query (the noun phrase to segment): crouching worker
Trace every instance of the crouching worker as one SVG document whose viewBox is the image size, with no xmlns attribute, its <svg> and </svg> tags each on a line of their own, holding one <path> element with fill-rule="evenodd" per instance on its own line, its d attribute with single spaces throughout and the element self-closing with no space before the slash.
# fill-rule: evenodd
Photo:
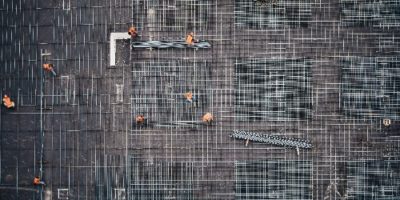
<svg viewBox="0 0 400 200">
<path fill-rule="evenodd" d="M 55 76 L 56 76 L 56 72 L 54 71 L 53 64 L 51 64 L 45 63 L 47 64 L 43 64 L 43 69 L 46 71 L 50 72 Z"/>
<path fill-rule="evenodd" d="M 8 95 L 4 95 L 3 100 L 2 98 L 3 104 L 6 108 L 11 109 L 15 108 L 15 104 L 12 100 L 11 102 L 10 96 L 9 98 Z"/>
<path fill-rule="evenodd" d="M 131 37 L 132 41 L 133 40 L 138 36 L 138 33 L 135 27 L 134 28 L 133 26 L 129 28 L 128 33 Z"/>
<path fill-rule="evenodd" d="M 202 120 L 204 122 L 208 124 L 211 124 L 213 121 L 213 115 L 211 113 L 207 112 L 207 113 L 203 115 Z"/>
<path fill-rule="evenodd" d="M 191 32 L 186 36 L 186 44 L 190 45 L 194 45 L 195 42 L 199 42 L 196 40 L 195 41 L 194 34 L 195 33 Z"/>
<path fill-rule="evenodd" d="M 33 185 L 38 186 L 45 186 L 46 185 L 44 181 L 40 180 L 39 176 L 35 176 L 37 177 L 34 177 L 33 181 Z"/>
<path fill-rule="evenodd" d="M 137 115 L 135 119 L 137 125 L 141 125 L 145 123 L 145 117 L 142 115 Z"/>
</svg>

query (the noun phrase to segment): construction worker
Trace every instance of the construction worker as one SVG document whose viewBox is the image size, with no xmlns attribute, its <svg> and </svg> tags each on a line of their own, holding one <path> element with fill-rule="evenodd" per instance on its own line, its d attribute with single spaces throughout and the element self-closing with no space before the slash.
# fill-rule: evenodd
<svg viewBox="0 0 400 200">
<path fill-rule="evenodd" d="M 44 181 L 40 180 L 39 176 L 35 176 L 37 177 L 34 177 L 33 181 L 33 185 L 37 186 L 42 185 L 44 185 L 42 186 L 46 185 Z"/>
<path fill-rule="evenodd" d="M 194 34 L 195 33 L 191 32 L 186 36 L 186 42 L 188 45 L 192 45 L 196 42 L 197 42 L 194 38 Z"/>
<path fill-rule="evenodd" d="M 46 71 L 50 72 L 55 76 L 56 76 L 56 72 L 54 71 L 53 64 L 52 64 L 47 63 L 43 64 L 43 69 Z"/>
<path fill-rule="evenodd" d="M 207 112 L 204 116 L 203 114 L 202 121 L 209 124 L 213 121 L 213 115 L 211 113 Z"/>
<path fill-rule="evenodd" d="M 6 95 L 5 94 L 3 98 L 2 101 L 3 99 L 3 104 L 6 108 L 11 109 L 15 107 L 15 103 L 12 101 L 11 101 L 10 97 L 9 97 Z"/>
<path fill-rule="evenodd" d="M 142 115 L 137 115 L 135 121 L 136 119 L 136 124 L 138 124 L 139 125 L 144 123 L 145 121 L 145 117 Z"/>
<path fill-rule="evenodd" d="M 196 97 L 195 94 L 194 96 L 192 92 L 188 92 L 184 94 L 184 98 L 185 97 L 187 102 L 192 103 L 194 101 L 196 101 Z"/>
<path fill-rule="evenodd" d="M 131 37 L 131 39 L 135 39 L 138 35 L 138 33 L 135 27 L 133 26 L 131 26 L 128 31 L 128 33 Z"/>
</svg>

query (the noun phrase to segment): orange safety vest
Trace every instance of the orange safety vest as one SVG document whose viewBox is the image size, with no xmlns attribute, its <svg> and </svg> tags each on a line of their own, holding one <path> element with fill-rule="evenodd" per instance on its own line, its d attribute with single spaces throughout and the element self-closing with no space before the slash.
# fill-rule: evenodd
<svg viewBox="0 0 400 200">
<path fill-rule="evenodd" d="M 204 122 L 208 122 L 208 123 L 212 121 L 213 119 L 213 115 L 211 113 L 207 113 L 202 117 L 202 121 Z"/>
<path fill-rule="evenodd" d="M 193 39 L 194 41 L 193 35 L 189 34 L 190 35 L 187 35 L 186 39 L 186 43 L 190 45 L 194 44 L 193 43 Z"/>
<path fill-rule="evenodd" d="M 48 71 L 52 71 L 53 69 L 51 65 L 52 64 L 43 64 L 43 68 Z"/>
<path fill-rule="evenodd" d="M 140 115 L 136 116 L 136 123 L 141 124 L 139 123 L 143 123 L 145 119 L 143 115 Z"/>
<path fill-rule="evenodd" d="M 35 185 L 39 185 L 40 183 L 40 179 L 36 177 L 35 177 L 33 181 L 34 186 Z"/>
<path fill-rule="evenodd" d="M 5 107 L 10 108 L 14 107 L 14 102 L 12 102 L 10 98 L 6 95 L 4 95 L 3 99 L 3 103 Z"/>
<path fill-rule="evenodd" d="M 135 27 L 130 27 L 128 31 L 128 35 L 129 34 L 132 36 L 136 36 L 137 32 Z"/>
</svg>

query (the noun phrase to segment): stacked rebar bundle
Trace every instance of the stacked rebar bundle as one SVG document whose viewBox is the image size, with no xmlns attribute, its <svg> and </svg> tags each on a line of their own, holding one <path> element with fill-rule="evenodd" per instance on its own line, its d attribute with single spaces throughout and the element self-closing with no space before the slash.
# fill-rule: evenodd
<svg viewBox="0 0 400 200">
<path fill-rule="evenodd" d="M 295 148 L 311 149 L 312 148 L 312 144 L 307 140 L 295 138 L 288 138 L 283 136 L 269 135 L 256 133 L 252 132 L 248 132 L 244 131 L 234 130 L 230 137 L 232 137 L 236 139 L 240 139 L 247 140 L 264 143 L 281 146 Z"/>
<path fill-rule="evenodd" d="M 146 41 L 136 42 L 132 42 L 132 47 L 135 48 L 154 48 L 158 49 L 173 48 L 181 48 L 179 49 L 186 48 L 192 48 L 196 49 L 201 48 L 210 48 L 211 46 L 211 44 L 205 41 L 202 41 L 196 42 L 192 45 L 190 45 L 186 44 L 186 42 L 182 40 L 183 41 Z"/>
</svg>

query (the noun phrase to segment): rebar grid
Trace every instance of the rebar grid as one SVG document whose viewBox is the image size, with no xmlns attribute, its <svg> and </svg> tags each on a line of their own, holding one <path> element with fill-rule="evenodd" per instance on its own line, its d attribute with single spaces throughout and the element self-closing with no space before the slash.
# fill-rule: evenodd
<svg viewBox="0 0 400 200">
<path fill-rule="evenodd" d="M 347 181 L 347 199 L 375 199 L 379 200 L 388 199 L 397 199 L 400 195 L 399 177 L 400 160 L 362 160 L 360 161 L 352 161 L 348 163 L 347 168 L 348 172 Z"/>
<path fill-rule="evenodd" d="M 400 60 L 396 57 L 354 57 L 350 58 L 344 58 L 342 61 L 341 82 L 341 105 L 343 110 L 346 115 L 367 118 L 386 118 L 395 120 L 399 119 L 400 107 Z"/>
<path fill-rule="evenodd" d="M 266 28 L 281 29 L 287 27 L 307 27 L 308 23 L 311 19 L 311 3 L 309 0 L 297 1 L 284 1 L 278 0 L 274 2 L 271 1 L 270 6 L 264 6 L 256 1 L 250 0 L 235 0 L 235 25 L 242 28 L 257 29 L 268 29 Z"/>
<path fill-rule="evenodd" d="M 197 61 L 177 60 L 175 61 L 168 61 L 162 62 L 154 61 L 139 63 L 135 63 L 132 68 L 132 89 L 133 93 L 131 100 L 133 111 L 133 115 L 143 114 L 149 122 L 156 126 L 179 126 L 192 125 L 198 123 L 200 118 L 206 111 L 210 96 L 208 88 L 210 84 L 210 80 L 211 68 L 207 61 Z M 183 95 L 187 92 L 192 92 L 196 100 L 193 102 L 188 102 Z"/>
<path fill-rule="evenodd" d="M 129 190 L 128 199 L 150 199 L 154 200 L 175 199 L 186 199 L 188 200 L 195 199 L 194 196 L 197 185 L 194 177 L 196 174 L 196 169 L 193 163 L 185 162 L 181 163 L 160 161 L 155 160 L 149 161 L 141 161 L 136 158 L 132 157 L 130 161 L 130 181 L 128 186 Z"/>
<path fill-rule="evenodd" d="M 400 2 L 396 0 L 374 1 L 376 0 L 340 0 L 341 10 L 341 22 L 343 26 L 367 26 L 385 28 L 394 28 L 400 26 L 400 17 L 399 13 L 400 7 Z"/>
<path fill-rule="evenodd" d="M 255 161 L 235 162 L 235 199 L 244 199 L 248 200 L 259 199 L 277 199 L 286 200 L 290 199 L 305 200 L 312 199 L 311 190 L 311 183 L 310 179 L 311 177 L 312 165 L 310 161 L 284 160 L 269 161 L 261 160 Z"/>
<path fill-rule="evenodd" d="M 312 107 L 311 102 L 311 90 L 312 92 L 311 80 L 312 76 L 311 71 L 311 61 L 304 59 L 253 59 L 249 60 L 238 60 L 235 65 L 235 79 L 236 98 L 235 105 L 236 119 L 239 121 L 288 121 L 302 119 L 310 119 Z"/>
<path fill-rule="evenodd" d="M 39 193 L 32 185 L 32 176 L 39 174 L 38 166 L 43 165 L 43 177 L 47 184 L 43 195 L 55 199 L 98 199 L 127 200 L 136 198 L 147 199 L 154 197 L 176 199 L 226 199 L 245 198 L 247 190 L 252 198 L 339 199 L 354 190 L 345 182 L 352 179 L 345 164 L 359 159 L 398 160 L 399 148 L 397 55 L 399 51 L 399 41 L 397 1 L 374 1 L 373 5 L 381 10 L 360 11 L 336 1 L 276 1 L 277 5 L 263 6 L 255 5 L 253 0 L 135 0 L 123 1 L 87 0 L 83 1 L 67 0 L 2 0 L 0 4 L 0 82 L 1 94 L 10 94 L 17 107 L 12 112 L 0 106 L 0 199 L 37 199 Z M 187 32 L 194 31 L 197 39 L 204 40 L 213 45 L 208 49 L 130 49 L 127 41 L 116 42 L 116 66 L 109 66 L 109 40 L 111 32 L 125 33 L 131 25 L 138 27 L 140 41 L 183 40 Z M 249 143 L 228 138 L 234 128 L 256 132 L 275 132 L 286 137 L 311 139 L 314 149 L 300 152 L 278 146 Z M 235 190 L 237 181 L 246 186 L 244 171 L 236 180 L 235 163 L 251 163 L 244 160 L 262 160 L 268 163 L 307 159 L 311 166 L 291 165 L 258 166 L 251 178 L 245 191 Z M 41 48 L 52 54 L 46 60 L 53 63 L 58 77 L 47 74 L 41 77 L 40 54 Z M 357 195 L 362 191 L 379 196 L 383 192 L 372 189 L 377 185 L 365 180 L 365 185 L 358 185 Z M 380 166 L 378 170 L 395 183 L 399 176 L 395 170 Z M 389 95 L 389 102 L 371 97 L 372 88 L 382 89 Z M 392 183 L 382 183 L 383 191 L 391 191 L 385 197 L 400 199 Z M 197 104 L 187 103 L 183 93 L 191 90 L 198 98 Z M 212 112 L 216 120 L 210 124 L 201 123 L 201 116 L 206 112 Z M 43 113 L 44 142 L 39 141 L 40 109 Z M 134 117 L 142 113 L 147 119 L 146 123 L 137 125 Z M 356 96 L 362 93 L 364 100 L 379 105 L 371 109 Z M 263 170 L 272 168 L 268 183 L 264 178 Z M 361 19 L 364 25 L 349 24 L 345 21 Z M 386 117 L 392 120 L 391 126 L 384 126 L 381 120 Z M 44 80 L 44 93 L 41 98 L 39 85 Z M 130 162 L 130 156 L 135 153 L 136 159 L 137 166 Z M 262 197 L 252 196 L 253 191 L 261 191 Z M 193 174 L 182 168 L 182 164 L 193 170 Z M 359 86 L 360 80 L 366 80 L 366 87 Z M 354 58 L 351 67 L 344 60 Z M 351 10 L 351 15 L 344 16 L 343 10 Z M 374 113 L 366 115 L 365 107 Z M 342 94 L 348 98 L 344 106 Z M 290 179 L 277 177 L 282 173 Z M 44 151 L 39 150 L 43 143 Z M 39 159 L 43 154 L 44 162 Z"/>
</svg>

